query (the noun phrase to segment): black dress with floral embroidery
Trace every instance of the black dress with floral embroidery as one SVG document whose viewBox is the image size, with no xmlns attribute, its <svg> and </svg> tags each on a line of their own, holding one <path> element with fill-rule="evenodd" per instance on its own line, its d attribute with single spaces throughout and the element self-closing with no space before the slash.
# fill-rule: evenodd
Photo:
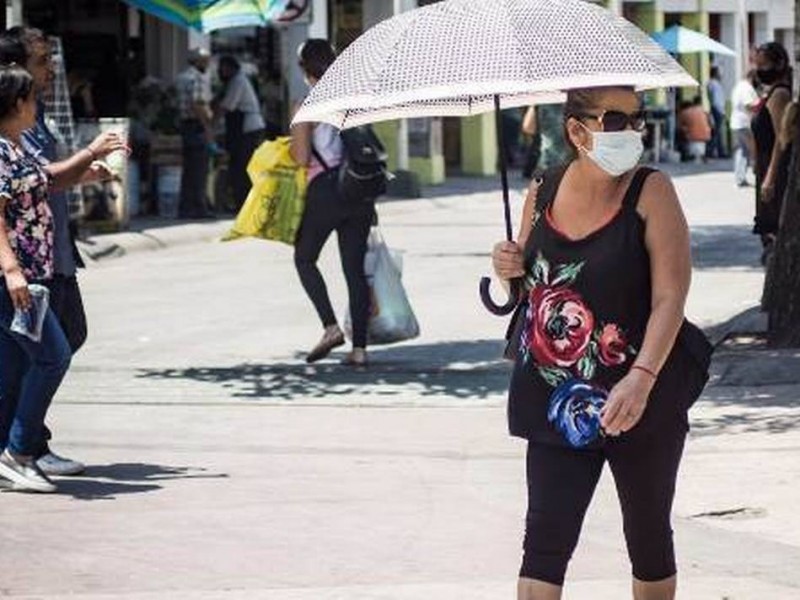
<svg viewBox="0 0 800 600">
<path fill-rule="evenodd" d="M 523 319 L 509 393 L 508 415 L 510 434 L 538 442 L 575 447 L 595 447 L 606 441 L 599 429 L 598 413 L 612 387 L 628 372 L 642 343 L 651 309 L 651 287 L 649 255 L 644 241 L 645 225 L 636 208 L 639 194 L 650 169 L 641 169 L 634 176 L 619 211 L 602 227 L 579 240 L 569 239 L 557 230 L 549 217 L 549 209 L 565 169 L 548 172 L 539 191 L 536 219 L 525 249 L 527 294 L 517 316 Z M 656 430 L 687 430 L 686 411 L 693 400 L 691 391 L 681 383 L 681 370 L 686 368 L 684 352 L 673 350 L 659 377 L 641 422 L 625 436 L 650 434 Z"/>
</svg>

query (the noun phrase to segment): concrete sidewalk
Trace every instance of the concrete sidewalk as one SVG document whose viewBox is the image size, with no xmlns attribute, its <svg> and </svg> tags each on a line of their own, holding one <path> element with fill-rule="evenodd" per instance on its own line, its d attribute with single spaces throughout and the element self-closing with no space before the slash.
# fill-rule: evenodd
<svg viewBox="0 0 800 600">
<path fill-rule="evenodd" d="M 0 597 L 44 600 L 243 600 L 491 600 L 513 597 L 524 516 L 524 443 L 506 435 L 505 404 L 509 366 L 499 356 L 504 322 L 486 313 L 475 296 L 478 278 L 489 270 L 489 248 L 503 232 L 498 187 L 493 180 L 457 179 L 422 200 L 387 202 L 380 207 L 387 243 L 404 252 L 404 283 L 423 329 L 420 339 L 370 350 L 371 368 L 359 372 L 338 365 L 339 351 L 319 364 L 306 365 L 300 352 L 318 339 L 319 326 L 299 287 L 288 246 L 254 241 L 211 244 L 227 223 L 149 224 L 131 236 L 159 240 L 148 246 L 115 234 L 101 239 L 121 248 L 121 258 L 92 262 L 81 277 L 90 319 L 90 341 L 78 355 L 51 411 L 56 451 L 85 460 L 91 466 L 82 477 L 59 480 L 60 494 L 48 496 L 0 495 L 0 544 L 5 551 Z M 680 598 L 688 600 L 793 600 L 800 597 L 800 515 L 795 508 L 800 486 L 800 392 L 791 364 L 796 358 L 741 340 L 719 345 L 711 384 L 695 407 L 673 514 L 680 572 Z M 729 173 L 713 171 L 676 176 L 675 182 L 692 228 L 695 272 L 686 312 L 722 340 L 726 333 L 759 326 L 740 314 L 758 302 L 763 277 L 757 240 L 749 232 L 752 190 L 736 189 Z M 629 571 L 614 485 L 606 473 L 598 487 L 569 576 L 565 596 L 569 600 L 617 600 L 629 597 Z M 340 307 L 346 293 L 333 243 L 319 260 L 335 303 Z M 517 223 L 523 199 L 515 185 L 511 206 Z M 37 551 L 10 551 L 25 544 Z"/>
</svg>

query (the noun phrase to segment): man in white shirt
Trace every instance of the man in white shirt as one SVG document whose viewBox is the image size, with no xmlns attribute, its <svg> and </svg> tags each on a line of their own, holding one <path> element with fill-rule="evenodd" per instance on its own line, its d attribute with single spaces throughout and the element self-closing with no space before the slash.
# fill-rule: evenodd
<svg viewBox="0 0 800 600">
<path fill-rule="evenodd" d="M 712 158 L 724 158 L 725 154 L 723 144 L 722 133 L 724 129 L 725 113 L 725 93 L 720 78 L 720 73 L 718 67 L 712 66 L 710 72 L 710 78 L 707 84 L 707 89 L 710 106 L 710 110 L 713 121 L 713 126 L 712 137 L 707 147 L 707 157 Z"/>
<path fill-rule="evenodd" d="M 220 57 L 218 74 L 225 87 L 223 97 L 218 106 L 218 111 L 223 111 L 225 118 L 225 139 L 226 149 L 229 155 L 229 177 L 233 194 L 234 208 L 238 210 L 245 201 L 251 186 L 246 170 L 251 155 L 263 140 L 265 135 L 265 121 L 262 114 L 260 103 L 253 85 L 243 71 L 237 59 L 229 55 Z"/>
<path fill-rule="evenodd" d="M 750 163 L 750 158 L 753 154 L 753 137 L 750 125 L 753 114 L 760 100 L 755 87 L 755 73 L 751 70 L 746 77 L 737 83 L 731 94 L 731 112 L 730 123 L 731 135 L 735 145 L 734 158 L 734 171 L 736 184 L 741 187 L 749 185 L 746 178 L 747 170 Z"/>
</svg>

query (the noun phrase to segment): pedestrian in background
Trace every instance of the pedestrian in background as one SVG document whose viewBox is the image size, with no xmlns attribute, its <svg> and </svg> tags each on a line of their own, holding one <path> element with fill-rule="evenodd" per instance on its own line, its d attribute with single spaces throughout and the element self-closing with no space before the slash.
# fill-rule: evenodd
<svg viewBox="0 0 800 600">
<path fill-rule="evenodd" d="M 182 141 L 182 166 L 178 215 L 185 218 L 208 218 L 212 216 L 208 206 L 207 198 L 210 152 L 214 139 L 211 106 L 211 89 L 207 71 L 211 56 L 206 49 L 198 48 L 190 51 L 188 59 L 188 67 L 179 74 L 176 80 L 176 88 L 179 111 L 179 129 Z"/>
<path fill-rule="evenodd" d="M 565 110 L 567 140 L 577 156 L 568 165 L 546 171 L 541 185 L 533 184 L 526 199 L 518 241 L 497 243 L 493 251 L 494 272 L 504 281 L 523 276 L 530 284 L 517 311 L 516 359 L 509 390 L 508 420 L 511 434 L 527 439 L 528 510 L 517 598 L 521 600 L 556 600 L 560 598 L 566 569 L 579 537 L 582 522 L 605 462 L 610 464 L 622 509 L 625 537 L 632 566 L 634 598 L 675 598 L 676 570 L 670 512 L 687 428 L 687 411 L 691 401 L 687 355 L 675 340 L 681 330 L 691 271 L 688 227 L 669 176 L 637 165 L 643 152 L 642 134 L 645 125 L 639 97 L 628 87 L 569 90 Z"/>
<path fill-rule="evenodd" d="M 23 132 L 21 138 L 26 151 L 36 157 L 50 177 L 48 200 L 53 219 L 53 277 L 43 282 L 50 290 L 50 306 L 61 326 L 73 354 L 84 344 L 87 336 L 86 318 L 76 270 L 84 265 L 75 243 L 75 228 L 70 220 L 68 198 L 63 190 L 79 183 L 86 183 L 112 177 L 99 160 L 111 152 L 126 149 L 125 140 L 113 132 L 101 133 L 86 147 L 65 160 L 60 160 L 56 139 L 45 121 L 44 98 L 51 93 L 54 76 L 50 45 L 44 33 L 36 28 L 16 27 L 0 34 L 0 64 L 6 65 L 15 64 L 22 65 L 33 78 L 34 95 L 36 99 L 36 118 L 34 127 Z M 40 468 L 48 475 L 74 475 L 84 471 L 84 465 L 78 461 L 58 455 L 50 447 L 51 430 L 45 426 L 39 445 L 34 455 Z M 0 440 L 5 438 L 8 431 L 0 426 Z"/>
<path fill-rule="evenodd" d="M 0 461 L 0 476 L 12 481 L 16 490 L 52 492 L 57 488 L 37 465 L 35 456 L 42 438 L 45 414 L 69 366 L 72 352 L 55 314 L 48 308 L 44 318 L 40 342 L 10 329 L 15 310 L 29 311 L 32 302 L 28 284 L 46 282 L 53 277 L 53 222 L 48 200 L 48 176 L 40 162 L 23 146 L 22 132 L 35 127 L 36 107 L 33 79 L 21 66 L 2 66 L 0 70 L 0 266 L 3 276 L 0 280 L 0 420 L 3 426 Z"/>
<path fill-rule="evenodd" d="M 760 100 L 756 90 L 755 71 L 751 70 L 747 75 L 734 86 L 731 96 L 731 108 L 730 125 L 731 135 L 735 145 L 734 156 L 734 173 L 737 186 L 742 187 L 749 185 L 747 178 L 747 171 L 754 153 L 753 138 L 751 127 L 751 120 Z"/>
<path fill-rule="evenodd" d="M 375 216 L 374 201 L 349 202 L 338 191 L 338 169 L 343 162 L 344 149 L 338 130 L 327 123 L 301 123 L 293 127 L 291 137 L 291 154 L 298 163 L 308 167 L 308 185 L 305 210 L 295 244 L 295 263 L 302 285 L 313 304 L 324 328 L 322 338 L 305 358 L 310 363 L 322 359 L 333 349 L 345 343 L 344 334 L 335 316 L 324 280 L 316 264 L 322 249 L 332 232 L 336 230 L 341 261 L 347 285 L 353 333 L 352 350 L 344 360 L 345 365 L 366 366 L 367 327 L 369 310 L 369 289 L 364 269 L 368 235 Z M 322 39 L 309 39 L 298 49 L 299 63 L 309 87 L 315 85 L 335 59 L 335 54 L 329 42 Z"/>
<path fill-rule="evenodd" d="M 697 163 L 705 162 L 707 156 L 706 145 L 712 137 L 712 131 L 709 121 L 709 117 L 703 107 L 701 97 L 697 95 L 691 103 L 687 102 L 682 103 L 678 118 L 678 127 L 683 141 L 682 156 Z"/>
<path fill-rule="evenodd" d="M 521 125 L 521 132 L 528 142 L 522 168 L 522 175 L 524 179 L 531 179 L 538 165 L 541 152 L 541 136 L 538 130 L 537 106 L 529 106 L 526 110 Z"/>
<path fill-rule="evenodd" d="M 780 181 L 780 149 L 777 133 L 780 129 L 784 113 L 791 100 L 791 89 L 792 73 L 788 53 L 778 42 L 770 42 L 758 47 L 756 54 L 757 78 L 763 89 L 764 98 L 752 120 L 751 126 L 755 143 L 756 202 L 754 233 L 760 236 L 764 250 L 761 261 L 765 264 L 777 234 L 783 193 L 778 193 L 777 185 Z"/>
<path fill-rule="evenodd" d="M 710 70 L 710 78 L 707 84 L 707 91 L 710 107 L 710 114 L 712 118 L 712 133 L 710 142 L 707 146 L 706 151 L 706 156 L 710 158 L 726 158 L 724 149 L 723 134 L 725 130 L 725 92 L 720 77 L 719 67 L 713 65 Z"/>
<path fill-rule="evenodd" d="M 251 184 L 247 171 L 247 165 L 252 154 L 265 138 L 265 124 L 258 97 L 251 81 L 244 73 L 240 64 L 236 58 L 230 55 L 225 55 L 220 58 L 218 66 L 218 75 L 224 86 L 223 96 L 216 111 L 224 113 L 225 135 L 225 146 L 229 156 L 228 173 L 232 188 L 234 207 L 237 211 L 242 206 L 249 192 Z"/>
</svg>

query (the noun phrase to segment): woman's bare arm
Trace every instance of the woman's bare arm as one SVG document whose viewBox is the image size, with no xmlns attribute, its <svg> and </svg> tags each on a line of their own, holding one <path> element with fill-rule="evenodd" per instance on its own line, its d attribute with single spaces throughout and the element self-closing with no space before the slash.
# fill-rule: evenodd
<svg viewBox="0 0 800 600">
<path fill-rule="evenodd" d="M 641 195 L 639 210 L 646 224 L 645 243 L 650 256 L 651 280 L 651 312 L 642 346 L 635 362 L 656 373 L 660 371 L 670 352 L 684 317 L 684 309 L 691 279 L 691 252 L 688 226 L 673 185 L 666 175 L 658 172 L 648 177 Z"/>
<path fill-rule="evenodd" d="M 293 126 L 291 130 L 290 153 L 295 161 L 302 166 L 307 166 L 311 158 L 311 146 L 314 124 L 306 122 L 302 122 Z M 298 111 L 302 103 L 298 103 L 293 107 L 292 116 Z"/>
</svg>

